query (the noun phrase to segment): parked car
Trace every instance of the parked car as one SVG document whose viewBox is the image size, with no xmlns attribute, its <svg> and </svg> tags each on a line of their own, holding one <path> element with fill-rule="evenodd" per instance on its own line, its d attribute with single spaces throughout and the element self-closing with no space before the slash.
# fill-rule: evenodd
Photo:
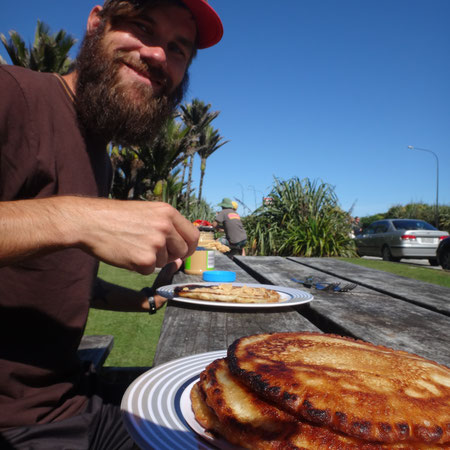
<svg viewBox="0 0 450 450">
<path fill-rule="evenodd" d="M 355 237 L 355 242 L 357 247 L 357 251 L 360 256 L 378 256 L 387 261 L 400 261 L 400 259 L 428 259 L 431 265 L 435 266 L 438 265 L 436 253 L 439 243 L 450 234 L 445 231 L 440 231 L 425 221 L 412 219 L 385 219 L 383 220 L 375 221 L 360 234 Z"/>
<path fill-rule="evenodd" d="M 442 266 L 443 269 L 450 270 L 450 237 L 449 237 L 442 240 L 441 241 L 436 252 L 437 260 L 438 264 Z"/>
</svg>

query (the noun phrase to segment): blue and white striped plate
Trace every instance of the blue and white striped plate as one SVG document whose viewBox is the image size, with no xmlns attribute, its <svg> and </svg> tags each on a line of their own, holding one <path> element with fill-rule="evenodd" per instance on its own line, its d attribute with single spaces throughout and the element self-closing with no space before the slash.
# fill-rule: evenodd
<svg viewBox="0 0 450 450">
<path fill-rule="evenodd" d="M 199 379 L 199 375 L 210 362 L 226 356 L 226 350 L 195 355 L 178 359 L 161 365 L 151 369 L 139 377 L 129 386 L 122 399 L 121 408 L 125 425 L 133 440 L 143 449 L 170 450 L 203 450 L 217 448 L 228 449 L 235 448 L 223 441 L 207 435 L 199 424 L 197 424 L 191 410 L 189 394 L 194 383 Z M 193 431 L 189 424 L 197 431 Z"/>
<path fill-rule="evenodd" d="M 180 302 L 209 306 L 209 307 L 226 308 L 280 308 L 289 306 L 293 306 L 309 302 L 314 299 L 313 295 L 308 292 L 294 288 L 261 284 L 243 283 L 230 283 L 234 286 L 244 286 L 256 288 L 264 288 L 277 291 L 281 297 L 281 301 L 274 303 L 246 303 L 218 302 L 187 298 L 175 296 L 174 291 L 175 287 L 179 286 L 183 286 L 187 284 L 195 284 L 201 286 L 210 286 L 220 284 L 216 282 L 200 282 L 198 283 L 182 283 L 165 286 L 158 288 L 156 292 L 163 297 Z"/>
</svg>

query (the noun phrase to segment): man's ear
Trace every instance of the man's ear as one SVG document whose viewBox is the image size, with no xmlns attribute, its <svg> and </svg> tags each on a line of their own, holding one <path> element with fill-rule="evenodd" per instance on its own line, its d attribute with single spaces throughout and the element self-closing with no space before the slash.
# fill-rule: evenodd
<svg viewBox="0 0 450 450">
<path fill-rule="evenodd" d="M 101 22 L 101 17 L 100 19 L 99 13 L 102 9 L 102 7 L 98 5 L 96 5 L 91 11 L 88 17 L 87 24 L 87 33 L 90 34 L 97 29 L 97 28 Z"/>
</svg>

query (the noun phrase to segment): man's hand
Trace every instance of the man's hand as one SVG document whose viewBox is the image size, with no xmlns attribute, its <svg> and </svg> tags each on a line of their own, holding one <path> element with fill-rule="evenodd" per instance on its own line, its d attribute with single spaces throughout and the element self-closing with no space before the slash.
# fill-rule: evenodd
<svg viewBox="0 0 450 450">
<path fill-rule="evenodd" d="M 155 290 L 160 287 L 171 284 L 173 277 L 177 270 L 182 266 L 182 262 L 179 258 L 173 262 L 170 263 L 163 267 L 157 276 L 152 286 Z M 157 309 L 159 309 L 168 299 L 156 294 L 154 297 Z"/>
<path fill-rule="evenodd" d="M 142 274 L 152 273 L 156 267 L 162 267 L 178 258 L 184 259 L 195 251 L 199 236 L 199 231 L 174 208 L 165 203 L 157 202 L 106 200 L 92 199 L 89 203 L 89 220 L 87 224 L 84 218 L 85 212 L 85 206 L 78 210 L 80 214 L 75 222 L 76 234 L 81 237 L 79 245 L 84 249 L 106 263 L 136 271 Z"/>
<path fill-rule="evenodd" d="M 162 267 L 178 258 L 182 259 L 192 254 L 196 248 L 199 235 L 198 229 L 179 213 L 176 209 L 165 203 L 158 202 L 130 201 L 77 197 L 54 197 L 45 199 L 0 203 L 0 213 L 2 229 L 2 238 L 0 242 L 0 262 L 3 264 L 33 255 L 71 247 L 78 247 L 109 264 L 144 274 L 151 274 L 156 267 Z"/>
</svg>

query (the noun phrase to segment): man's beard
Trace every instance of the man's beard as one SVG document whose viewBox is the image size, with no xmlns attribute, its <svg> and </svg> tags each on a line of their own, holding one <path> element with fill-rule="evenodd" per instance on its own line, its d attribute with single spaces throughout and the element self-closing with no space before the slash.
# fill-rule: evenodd
<svg viewBox="0 0 450 450">
<path fill-rule="evenodd" d="M 82 44 L 77 60 L 77 79 L 75 101 L 76 108 L 79 120 L 83 129 L 106 140 L 123 146 L 142 145 L 148 145 L 156 137 L 162 126 L 174 113 L 176 107 L 182 99 L 188 84 L 188 76 L 187 72 L 182 82 L 173 92 L 169 94 L 171 86 L 164 72 L 159 68 L 149 66 L 141 61 L 134 61 L 127 52 L 116 52 L 112 57 L 105 51 L 103 43 L 104 27 L 100 27 L 98 31 L 92 35 L 86 35 Z M 160 94 L 155 95 L 151 86 L 139 82 L 121 81 L 119 77 L 119 70 L 124 61 L 138 69 L 151 74 L 155 78 L 164 84 Z"/>
</svg>

